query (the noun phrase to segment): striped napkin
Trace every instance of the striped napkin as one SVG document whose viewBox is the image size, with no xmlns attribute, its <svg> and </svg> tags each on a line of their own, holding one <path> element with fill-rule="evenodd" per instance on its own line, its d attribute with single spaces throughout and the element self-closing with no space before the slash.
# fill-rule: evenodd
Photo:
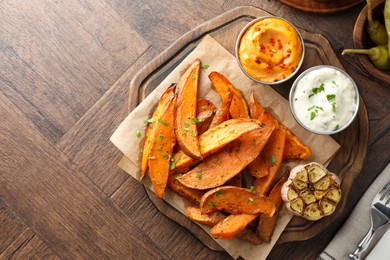
<svg viewBox="0 0 390 260">
<path fill-rule="evenodd" d="M 370 206 L 374 197 L 383 187 L 386 183 L 390 181 L 390 163 L 371 185 L 362 197 L 351 214 L 332 240 L 318 258 L 317 260 L 323 260 L 348 259 L 348 255 L 356 250 L 358 244 L 366 234 L 370 227 Z M 369 248 L 362 255 L 362 260 L 366 257 L 369 259 L 390 259 L 390 244 L 386 241 L 390 236 L 390 231 L 386 232 L 390 229 L 390 222 L 383 227 L 377 230 L 372 240 Z M 387 246 L 380 248 L 379 247 L 387 243 Z"/>
</svg>

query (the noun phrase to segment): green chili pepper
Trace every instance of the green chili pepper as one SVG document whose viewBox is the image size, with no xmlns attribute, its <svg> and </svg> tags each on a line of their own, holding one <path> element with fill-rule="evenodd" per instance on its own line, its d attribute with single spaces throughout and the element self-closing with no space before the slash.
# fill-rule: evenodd
<svg viewBox="0 0 390 260">
<path fill-rule="evenodd" d="M 383 24 L 378 20 L 374 20 L 372 16 L 371 0 L 366 0 L 367 4 L 368 13 L 367 16 L 367 32 L 368 34 L 370 39 L 377 45 L 386 45 L 388 42 L 388 36 L 385 25 Z"/>
<path fill-rule="evenodd" d="M 368 55 L 369 58 L 375 67 L 381 70 L 390 70 L 390 59 L 388 51 L 388 47 L 385 45 L 381 45 L 383 46 L 379 46 L 368 49 L 346 49 L 342 51 L 342 55 L 344 55 L 350 53 L 363 54 Z"/>
<path fill-rule="evenodd" d="M 385 25 L 388 37 L 388 54 L 390 59 L 390 0 L 386 0 L 385 2 L 384 15 Z"/>
</svg>

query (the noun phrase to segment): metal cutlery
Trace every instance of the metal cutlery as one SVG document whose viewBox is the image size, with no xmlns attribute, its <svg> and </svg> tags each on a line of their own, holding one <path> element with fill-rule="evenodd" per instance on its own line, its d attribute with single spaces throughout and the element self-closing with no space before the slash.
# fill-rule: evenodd
<svg viewBox="0 0 390 260">
<path fill-rule="evenodd" d="M 371 226 L 368 232 L 358 245 L 357 248 L 353 254 L 349 254 L 349 259 L 357 260 L 360 259 L 362 253 L 367 249 L 372 238 L 377 229 L 383 226 L 390 221 L 390 181 L 379 191 L 374 198 L 371 204 L 370 212 L 371 222 Z"/>
</svg>

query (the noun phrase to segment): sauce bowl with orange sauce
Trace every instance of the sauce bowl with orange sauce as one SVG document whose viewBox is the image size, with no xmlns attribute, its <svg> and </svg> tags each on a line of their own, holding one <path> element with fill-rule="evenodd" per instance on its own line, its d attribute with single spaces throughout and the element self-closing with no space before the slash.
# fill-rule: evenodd
<svg viewBox="0 0 390 260">
<path fill-rule="evenodd" d="M 288 21 L 279 17 L 261 17 L 252 21 L 243 28 L 238 37 L 235 48 L 235 52 L 236 58 L 241 69 L 248 77 L 257 82 L 270 85 L 279 84 L 288 80 L 296 74 L 303 62 L 305 53 L 304 42 L 302 37 L 298 30 Z"/>
</svg>

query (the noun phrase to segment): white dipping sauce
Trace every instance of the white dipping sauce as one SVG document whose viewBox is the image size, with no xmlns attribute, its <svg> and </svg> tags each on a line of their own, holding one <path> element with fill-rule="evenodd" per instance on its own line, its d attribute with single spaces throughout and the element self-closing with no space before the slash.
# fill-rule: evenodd
<svg viewBox="0 0 390 260">
<path fill-rule="evenodd" d="M 351 79 L 335 68 L 327 67 L 321 67 L 309 71 L 299 78 L 291 97 L 292 107 L 295 113 L 295 117 L 307 128 L 316 132 L 331 132 L 336 131 L 346 125 L 353 118 L 358 106 L 357 91 L 354 84 Z"/>
</svg>

